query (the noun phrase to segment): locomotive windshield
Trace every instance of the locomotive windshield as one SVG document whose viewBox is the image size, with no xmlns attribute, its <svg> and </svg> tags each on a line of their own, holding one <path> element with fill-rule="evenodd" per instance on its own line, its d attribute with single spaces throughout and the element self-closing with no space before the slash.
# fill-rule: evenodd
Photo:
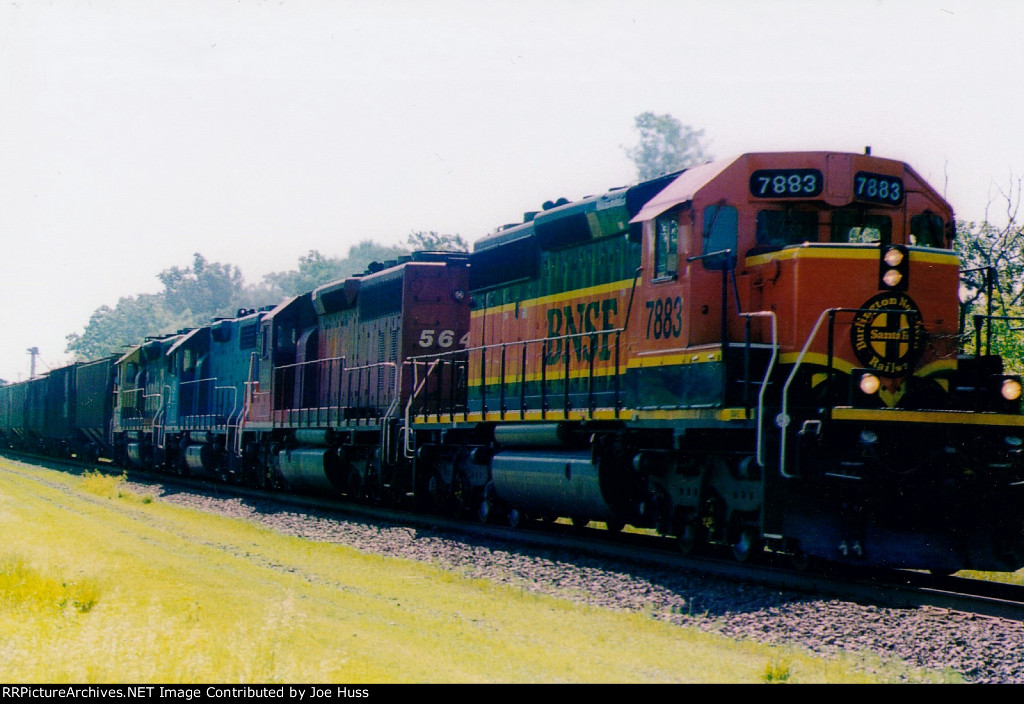
<svg viewBox="0 0 1024 704">
<path fill-rule="evenodd" d="M 938 215 L 926 210 L 925 213 L 913 216 L 910 221 L 910 232 L 909 243 L 917 246 L 941 248 L 945 247 L 944 226 L 943 219 Z"/>
<path fill-rule="evenodd" d="M 807 242 L 814 242 L 818 241 L 817 230 L 818 226 L 817 213 L 813 211 L 790 211 L 762 210 L 757 213 L 756 228 L 756 240 L 759 245 L 770 246 L 782 246 Z"/>
<path fill-rule="evenodd" d="M 865 213 L 859 210 L 848 209 L 835 211 L 832 217 L 831 241 L 839 243 L 880 243 L 887 244 L 891 242 L 892 222 L 889 216 Z"/>
<path fill-rule="evenodd" d="M 708 254 L 728 250 L 735 252 L 737 246 L 738 228 L 738 212 L 735 207 L 724 205 L 710 205 L 705 208 L 704 213 L 703 254 Z M 704 268 L 717 270 L 728 268 L 729 262 L 724 258 L 716 257 L 704 260 Z"/>
</svg>

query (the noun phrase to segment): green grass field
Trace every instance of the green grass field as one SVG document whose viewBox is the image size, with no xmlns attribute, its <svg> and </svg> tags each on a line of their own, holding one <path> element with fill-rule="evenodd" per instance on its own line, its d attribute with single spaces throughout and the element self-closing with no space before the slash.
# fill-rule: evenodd
<svg viewBox="0 0 1024 704">
<path fill-rule="evenodd" d="M 738 642 L 662 623 L 644 615 L 601 610 L 461 576 L 426 564 L 365 554 L 350 548 L 287 537 L 247 522 L 185 509 L 129 492 L 120 478 L 96 474 L 80 477 L 0 459 L 0 529 L 6 537 L 0 552 L 0 681 L 7 683 L 642 683 L 838 683 L 892 681 L 904 676 L 914 681 L 955 681 L 955 676 L 917 672 L 863 658 L 820 659 L 795 650 Z"/>
</svg>

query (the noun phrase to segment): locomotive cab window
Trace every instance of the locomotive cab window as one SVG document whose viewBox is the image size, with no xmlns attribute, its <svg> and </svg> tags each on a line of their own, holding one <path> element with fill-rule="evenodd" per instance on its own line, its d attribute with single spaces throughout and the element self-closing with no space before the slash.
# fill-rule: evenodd
<svg viewBox="0 0 1024 704">
<path fill-rule="evenodd" d="M 940 248 L 945 248 L 944 225 L 943 219 L 938 215 L 926 210 L 924 213 L 911 217 L 910 226 L 909 244 L 918 246 Z"/>
<path fill-rule="evenodd" d="M 654 262 L 654 279 L 661 279 L 672 278 L 676 276 L 678 267 L 678 211 L 674 211 L 656 218 L 655 225 Z"/>
<path fill-rule="evenodd" d="M 730 250 L 733 255 L 727 259 L 723 257 L 714 257 L 702 260 L 705 268 L 716 270 L 728 268 L 730 264 L 729 260 L 734 261 L 737 245 L 738 223 L 738 214 L 735 207 L 717 204 L 708 206 L 704 209 L 703 240 L 702 255 L 725 250 Z"/>
<path fill-rule="evenodd" d="M 891 243 L 892 223 L 890 216 L 864 213 L 858 210 L 840 210 L 833 213 L 831 233 L 831 241 L 837 243 L 863 244 L 868 243 Z"/>
<path fill-rule="evenodd" d="M 757 213 L 756 226 L 756 241 L 759 246 L 783 246 L 818 241 L 818 224 L 817 213 L 812 211 L 792 211 L 762 210 Z"/>
</svg>

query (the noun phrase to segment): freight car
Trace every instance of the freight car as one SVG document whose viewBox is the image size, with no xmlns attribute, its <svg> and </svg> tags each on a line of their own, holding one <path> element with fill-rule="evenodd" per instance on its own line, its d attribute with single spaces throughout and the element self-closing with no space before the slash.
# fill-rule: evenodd
<svg viewBox="0 0 1024 704">
<path fill-rule="evenodd" d="M 573 202 L 557 201 L 477 241 L 471 253 L 420 253 L 263 309 L 143 343 L 106 367 L 114 375 L 109 433 L 78 432 L 121 462 L 278 488 L 395 500 L 511 523 L 557 517 L 651 528 L 674 537 L 686 553 L 710 545 L 728 546 L 739 561 L 768 550 L 806 558 L 951 571 L 965 568 L 1015 570 L 1024 564 L 1024 418 L 1021 414 L 1021 381 L 995 356 L 961 351 L 953 211 L 909 165 L 864 154 L 811 152 L 747 154 Z M 30 383 L 0 389 L 0 433 L 20 442 L 37 437 L 39 396 Z"/>
<path fill-rule="evenodd" d="M 43 452 L 57 456 L 97 459 L 101 456 L 111 456 L 113 448 L 110 443 L 113 382 L 113 357 L 56 369 L 45 375 L 25 382 L 0 386 L 0 442 L 9 447 Z"/>
</svg>

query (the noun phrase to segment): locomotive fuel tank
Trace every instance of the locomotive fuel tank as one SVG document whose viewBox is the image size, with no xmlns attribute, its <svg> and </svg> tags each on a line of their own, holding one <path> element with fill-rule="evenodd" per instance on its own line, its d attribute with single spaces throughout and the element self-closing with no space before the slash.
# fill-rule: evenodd
<svg viewBox="0 0 1024 704">
<path fill-rule="evenodd" d="M 324 447 L 302 447 L 293 449 L 283 449 L 273 459 L 274 466 L 290 487 L 297 490 L 317 492 L 331 492 L 345 488 L 345 479 L 343 462 L 339 458 L 336 450 Z"/>
<path fill-rule="evenodd" d="M 492 460 L 492 478 L 495 494 L 504 502 L 532 516 L 582 517 L 594 520 L 613 521 L 618 519 L 605 497 L 600 463 L 595 463 L 590 451 L 559 451 L 546 449 L 542 452 L 523 449 L 497 453 Z"/>
<path fill-rule="evenodd" d="M 216 449 L 211 443 L 197 443 L 186 445 L 183 452 L 186 465 L 193 476 L 213 476 L 218 462 L 218 454 Z"/>
</svg>

